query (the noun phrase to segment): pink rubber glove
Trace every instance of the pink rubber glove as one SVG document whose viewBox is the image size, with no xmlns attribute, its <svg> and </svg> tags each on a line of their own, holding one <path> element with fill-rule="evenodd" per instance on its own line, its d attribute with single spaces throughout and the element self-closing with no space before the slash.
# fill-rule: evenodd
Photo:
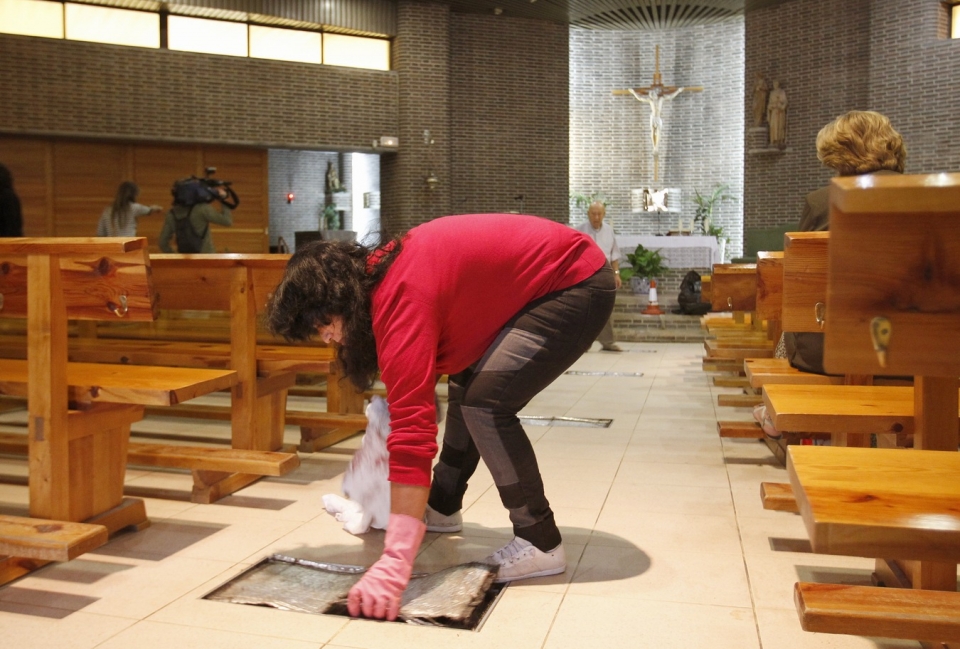
<svg viewBox="0 0 960 649">
<path fill-rule="evenodd" d="M 390 620 L 396 620 L 400 607 L 402 594 L 408 584 L 416 555 L 426 531 L 426 527 L 422 520 L 400 514 L 391 514 L 385 538 L 385 546 L 381 558 L 367 570 L 362 579 L 349 590 L 347 605 L 349 614 L 355 618 L 362 612 L 364 617 Z"/>
</svg>

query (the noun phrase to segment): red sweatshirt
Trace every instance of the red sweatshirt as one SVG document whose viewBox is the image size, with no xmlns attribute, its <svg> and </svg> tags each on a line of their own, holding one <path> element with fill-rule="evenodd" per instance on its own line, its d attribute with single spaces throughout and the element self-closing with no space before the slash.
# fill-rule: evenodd
<svg viewBox="0 0 960 649">
<path fill-rule="evenodd" d="M 565 225 L 537 217 L 505 214 L 447 216 L 413 228 L 404 239 L 402 250 L 372 295 L 372 320 L 382 378 L 389 396 L 392 431 L 388 439 L 391 482 L 429 487 L 432 461 L 438 449 L 434 393 L 437 375 L 458 373 L 480 358 L 504 326 L 524 306 L 535 299 L 585 280 L 605 264 L 604 254 L 589 237 Z"/>
</svg>

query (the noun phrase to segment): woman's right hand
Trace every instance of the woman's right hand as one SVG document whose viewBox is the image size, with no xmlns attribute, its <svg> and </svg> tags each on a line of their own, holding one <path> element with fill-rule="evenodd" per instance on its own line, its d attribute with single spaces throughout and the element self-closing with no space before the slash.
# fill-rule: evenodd
<svg viewBox="0 0 960 649">
<path fill-rule="evenodd" d="M 385 546 L 381 558 L 367 570 L 362 579 L 350 589 L 347 602 L 349 615 L 356 617 L 362 613 L 364 617 L 380 619 L 395 620 L 399 612 L 402 594 L 409 582 L 415 558 L 426 530 L 423 521 L 407 515 L 391 513 L 385 538 Z"/>
</svg>

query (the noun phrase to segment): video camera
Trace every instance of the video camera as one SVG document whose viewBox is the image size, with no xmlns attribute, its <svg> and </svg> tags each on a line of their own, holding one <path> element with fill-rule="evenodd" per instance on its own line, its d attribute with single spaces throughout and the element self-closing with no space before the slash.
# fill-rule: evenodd
<svg viewBox="0 0 960 649">
<path fill-rule="evenodd" d="M 200 203 L 209 203 L 215 200 L 220 200 L 227 208 L 234 209 L 239 205 L 239 198 L 231 187 L 231 182 L 212 178 L 212 175 L 217 172 L 215 167 L 207 167 L 203 178 L 193 176 L 175 181 L 171 191 L 175 204 L 191 207 Z M 217 189 L 222 187 L 227 195 L 223 197 Z"/>
</svg>

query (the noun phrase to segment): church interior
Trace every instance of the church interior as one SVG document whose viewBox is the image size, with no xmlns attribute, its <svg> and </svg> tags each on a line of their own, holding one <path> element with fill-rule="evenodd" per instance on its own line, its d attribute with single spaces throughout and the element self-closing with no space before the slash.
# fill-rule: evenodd
<svg viewBox="0 0 960 649">
<path fill-rule="evenodd" d="M 4 647 L 93 649 L 183 647 L 358 649 L 453 646 L 554 649 L 682 643 L 746 649 L 960 649 L 958 392 L 960 388 L 960 0 L 299 0 L 280 4 L 239 0 L 0 0 L 0 192 L 16 192 L 18 228 L 0 235 L 0 642 Z M 318 240 L 376 246 L 452 215 L 532 215 L 585 232 L 604 248 L 590 210 L 600 205 L 617 288 L 605 334 L 519 410 L 566 553 L 563 572 L 513 581 L 488 592 L 468 625 L 375 620 L 288 604 L 302 584 L 268 602 L 216 599 L 224 587 L 280 555 L 310 566 L 372 566 L 390 544 L 381 528 L 353 534 L 329 511 L 328 494 L 341 494 L 372 419 L 364 410 L 388 392 L 389 372 L 365 391 L 353 385 L 336 337 L 295 344 L 278 335 L 275 297 L 290 255 Z M 415 577 L 494 556 L 519 528 L 496 465 L 480 462 L 462 497 L 462 530 L 426 532 L 412 562 Z M 898 161 L 844 173 L 824 153 L 825 128 L 853 110 L 879 114 L 898 139 L 883 154 Z M 168 253 L 182 183 L 189 177 L 213 214 L 198 249 Z M 442 449 L 460 383 L 438 370 L 436 428 Z M 130 231 L 117 229 L 118 186 L 132 183 L 141 209 Z M 819 345 L 819 368 L 798 366 L 805 342 Z M 483 260 L 463 287 L 484 282 Z M 553 260 L 525 257 L 541 273 Z M 814 199 L 822 220 L 810 226 Z"/>
</svg>

